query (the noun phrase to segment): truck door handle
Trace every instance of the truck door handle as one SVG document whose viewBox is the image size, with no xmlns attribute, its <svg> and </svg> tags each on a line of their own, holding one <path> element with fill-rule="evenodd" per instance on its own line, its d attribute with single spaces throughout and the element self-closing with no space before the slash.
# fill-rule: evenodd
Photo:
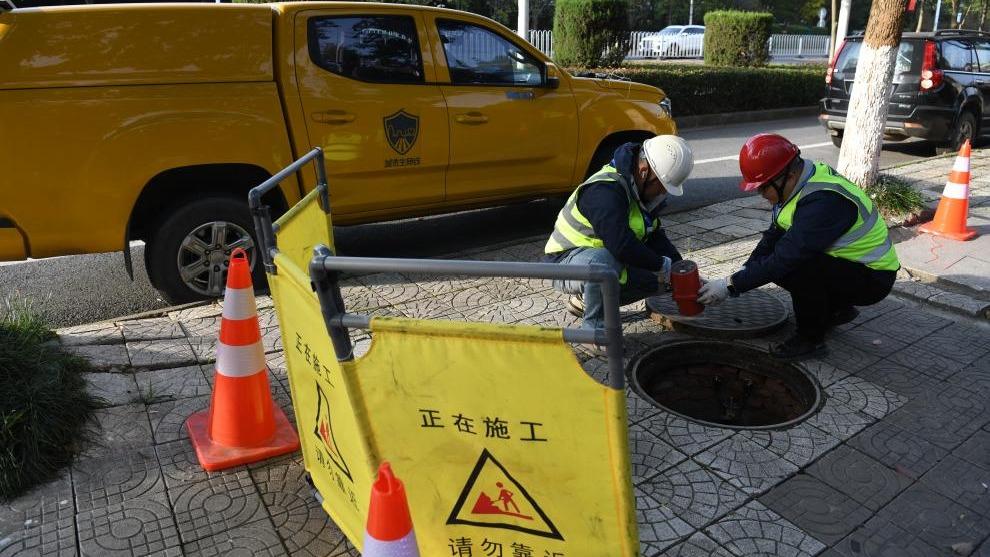
<svg viewBox="0 0 990 557">
<path fill-rule="evenodd" d="M 343 124 L 353 122 L 355 118 L 355 115 L 342 110 L 328 110 L 320 112 L 314 112 L 311 116 L 314 121 L 325 124 Z"/>
<path fill-rule="evenodd" d="M 455 116 L 455 121 L 459 123 L 470 125 L 480 125 L 488 122 L 488 117 L 479 112 L 468 112 L 470 113 L 459 114 Z"/>
<path fill-rule="evenodd" d="M 532 91 L 507 91 L 505 96 L 509 99 L 514 100 L 532 100 L 536 97 Z"/>
</svg>

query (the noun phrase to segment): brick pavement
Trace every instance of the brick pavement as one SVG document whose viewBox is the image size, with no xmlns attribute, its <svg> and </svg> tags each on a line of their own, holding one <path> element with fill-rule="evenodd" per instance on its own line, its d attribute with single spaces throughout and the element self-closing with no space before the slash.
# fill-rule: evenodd
<svg viewBox="0 0 990 557">
<path fill-rule="evenodd" d="M 863 311 L 857 320 L 832 334 L 829 355 L 802 365 L 825 389 L 825 403 L 819 412 L 798 426 L 782 431 L 740 431 L 702 426 L 656 408 L 629 390 L 630 445 L 642 550 L 645 556 L 738 555 L 954 555 L 953 544 L 968 544 L 983 556 L 990 550 L 990 360 L 990 331 L 984 322 L 958 314 L 937 312 L 913 300 L 894 296 Z M 183 419 L 208 405 L 220 305 L 212 304 L 149 318 L 74 327 L 59 331 L 63 345 L 91 360 L 99 370 L 88 378 L 94 391 L 108 401 L 98 413 L 101 437 L 62 477 L 15 501 L 0 505 L 0 556 L 15 555 L 358 555 L 311 495 L 299 454 L 218 473 L 202 472 L 186 436 Z M 544 281 L 519 279 L 452 279 L 382 273 L 352 277 L 342 283 L 348 309 L 372 314 L 573 326 L 577 321 L 564 311 L 564 298 Z M 769 214 L 760 199 L 744 198 L 669 216 L 666 223 L 672 240 L 711 277 L 733 271 L 753 248 Z M 258 298 L 274 399 L 292 415 L 282 346 L 270 299 Z M 644 315 L 641 303 L 623 309 L 627 356 L 682 335 L 663 330 Z M 532 261 L 541 253 L 543 238 L 459 256 L 466 258 Z M 578 347 L 575 353 L 592 376 L 603 377 L 603 362 Z M 784 332 L 743 342 L 761 348 Z M 357 351 L 368 350 L 368 335 L 354 332 Z M 769 292 L 786 300 L 787 293 L 768 287 Z"/>
</svg>

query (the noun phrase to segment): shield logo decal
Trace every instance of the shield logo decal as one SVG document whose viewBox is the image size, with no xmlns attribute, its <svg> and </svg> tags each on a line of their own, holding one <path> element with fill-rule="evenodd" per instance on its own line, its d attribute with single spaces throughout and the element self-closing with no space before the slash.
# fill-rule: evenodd
<svg viewBox="0 0 990 557">
<path fill-rule="evenodd" d="M 382 119 L 383 121 L 386 138 L 391 148 L 400 154 L 404 155 L 411 149 L 417 140 L 419 128 L 419 118 L 402 110 L 400 110 Z"/>
</svg>

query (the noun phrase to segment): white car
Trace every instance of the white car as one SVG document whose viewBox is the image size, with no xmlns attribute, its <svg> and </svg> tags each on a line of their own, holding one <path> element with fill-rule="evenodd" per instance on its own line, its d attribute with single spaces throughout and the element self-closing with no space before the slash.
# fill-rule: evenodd
<svg viewBox="0 0 990 557">
<path fill-rule="evenodd" d="M 705 27 L 697 25 L 682 26 L 678 25 L 671 25 L 656 33 L 651 34 L 641 39 L 639 47 L 644 54 L 651 57 L 678 58 L 701 57 Z"/>
</svg>

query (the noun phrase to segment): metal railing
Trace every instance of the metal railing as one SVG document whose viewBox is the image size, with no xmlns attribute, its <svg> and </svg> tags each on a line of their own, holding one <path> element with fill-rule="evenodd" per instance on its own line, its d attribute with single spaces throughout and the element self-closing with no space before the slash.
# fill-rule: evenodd
<svg viewBox="0 0 990 557">
<path fill-rule="evenodd" d="M 660 35 L 656 32 L 634 31 L 630 33 L 630 43 L 627 59 L 674 58 L 703 58 L 703 34 L 695 35 Z M 830 51 L 830 38 L 826 35 L 788 35 L 779 34 L 771 36 L 768 42 L 771 58 L 828 58 Z M 554 54 L 553 45 L 553 34 L 551 30 L 529 30 L 529 42 L 540 51 L 553 59 Z"/>
</svg>

